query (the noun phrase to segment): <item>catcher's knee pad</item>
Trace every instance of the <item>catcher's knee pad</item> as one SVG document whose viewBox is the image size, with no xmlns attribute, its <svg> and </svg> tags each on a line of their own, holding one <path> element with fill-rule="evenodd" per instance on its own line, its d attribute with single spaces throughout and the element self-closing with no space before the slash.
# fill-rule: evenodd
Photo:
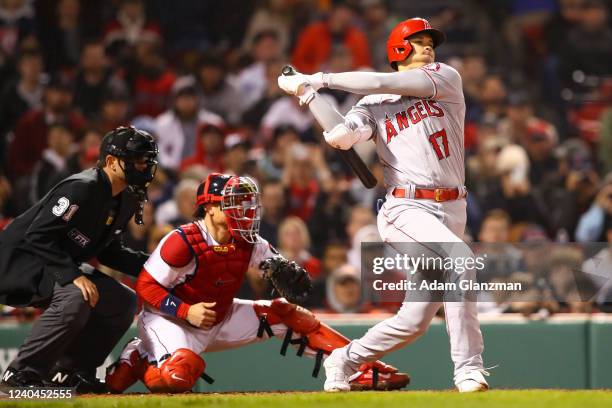
<svg viewBox="0 0 612 408">
<path fill-rule="evenodd" d="M 118 360 L 107 368 L 105 382 L 109 391 L 113 393 L 122 393 L 139 379 L 142 379 L 148 364 L 147 360 L 140 355 L 139 347 L 142 340 L 135 338 L 126 344 Z"/>
<path fill-rule="evenodd" d="M 205 362 L 199 355 L 188 349 L 183 348 L 177 350 L 158 367 L 150 365 L 145 372 L 144 377 L 144 383 L 151 392 L 159 392 L 178 393 L 190 391 L 193 387 L 205 368 Z"/>
<path fill-rule="evenodd" d="M 288 327 L 281 349 L 281 354 L 285 355 L 289 344 L 298 345 L 298 356 L 302 356 L 307 346 L 316 352 L 316 361 L 312 376 L 317 377 L 323 356 L 331 353 L 334 349 L 345 346 L 350 340 L 337 331 L 322 322 L 309 310 L 289 302 L 282 298 L 278 298 L 271 301 L 259 301 L 254 303 L 255 312 L 259 316 L 260 322 L 258 336 L 262 337 L 265 331 L 269 336 L 273 335 L 270 325 L 282 323 Z M 292 338 L 294 333 L 301 336 L 296 339 Z"/>
</svg>

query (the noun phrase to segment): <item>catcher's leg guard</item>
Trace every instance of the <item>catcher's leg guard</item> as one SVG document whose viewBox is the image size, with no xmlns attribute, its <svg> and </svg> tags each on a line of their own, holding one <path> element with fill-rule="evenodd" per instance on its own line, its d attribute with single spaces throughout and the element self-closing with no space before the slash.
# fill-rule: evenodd
<svg viewBox="0 0 612 408">
<path fill-rule="evenodd" d="M 144 374 L 144 383 L 151 392 L 158 393 L 180 393 L 190 391 L 193 387 L 205 368 L 205 362 L 201 357 L 189 349 L 182 348 L 177 350 L 158 367 L 153 365 L 149 365 Z"/>
<path fill-rule="evenodd" d="M 258 336 L 262 338 L 264 331 L 272 338 L 271 325 L 282 323 L 288 327 L 281 349 L 281 354 L 285 355 L 289 344 L 298 345 L 297 355 L 302 356 L 307 347 L 316 352 L 315 361 L 315 366 L 312 373 L 313 377 L 318 377 L 323 357 L 330 354 L 333 350 L 347 345 L 351 340 L 329 326 L 319 321 L 311 311 L 289 302 L 282 298 L 278 298 L 271 301 L 259 301 L 254 303 L 254 309 L 260 320 Z M 384 390 L 399 389 L 405 387 L 409 382 L 409 376 L 403 373 L 399 373 L 397 368 L 378 361 L 370 363 L 363 364 L 351 380 L 351 387 L 357 390 L 376 389 Z M 294 333 L 302 336 L 296 339 L 292 338 Z"/>
<path fill-rule="evenodd" d="M 105 381 L 108 389 L 111 393 L 122 393 L 139 379 L 142 379 L 148 364 L 145 358 L 141 354 L 140 350 L 141 342 L 140 338 L 133 338 L 125 346 L 117 361 L 107 368 Z"/>
</svg>

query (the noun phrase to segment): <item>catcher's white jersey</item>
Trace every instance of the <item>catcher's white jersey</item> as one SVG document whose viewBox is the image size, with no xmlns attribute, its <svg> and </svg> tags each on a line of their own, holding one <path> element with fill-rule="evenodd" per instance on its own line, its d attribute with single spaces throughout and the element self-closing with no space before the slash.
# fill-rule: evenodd
<svg viewBox="0 0 612 408">
<path fill-rule="evenodd" d="M 386 186 L 415 185 L 425 187 L 450 187 L 463 186 L 465 177 L 464 164 L 464 127 L 465 105 L 460 74 L 453 68 L 443 63 L 432 63 L 420 68 L 432 82 L 435 88 L 434 95 L 428 99 L 388 94 L 369 95 L 363 98 L 359 102 L 347 115 L 346 119 L 361 123 L 369 123 L 373 130 L 378 155 L 384 167 L 384 177 Z"/>
</svg>

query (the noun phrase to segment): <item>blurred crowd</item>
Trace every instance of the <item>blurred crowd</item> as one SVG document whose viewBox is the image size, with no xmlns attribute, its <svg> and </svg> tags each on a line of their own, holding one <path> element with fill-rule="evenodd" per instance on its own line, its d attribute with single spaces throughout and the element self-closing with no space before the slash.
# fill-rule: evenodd
<svg viewBox="0 0 612 408">
<path fill-rule="evenodd" d="M 0 0 L 0 228 L 39 199 L 59 180 L 95 164 L 102 135 L 119 125 L 130 124 L 151 132 L 158 140 L 160 166 L 145 208 L 145 226 L 130 225 L 123 241 L 134 248 L 151 251 L 167 231 L 192 219 L 197 184 L 212 171 L 253 176 L 262 190 L 263 216 L 261 234 L 285 256 L 305 266 L 316 284 L 307 306 L 332 313 L 390 311 L 397 305 L 377 304 L 362 294 L 359 262 L 361 242 L 379 240 L 375 220 L 377 208 L 386 193 L 372 143 L 356 146 L 380 182 L 373 190 L 364 189 L 339 156 L 322 142 L 321 131 L 308 110 L 277 88 L 276 79 L 283 65 L 289 61 L 301 72 L 364 70 L 389 71 L 385 47 L 388 33 L 399 20 L 420 15 L 447 34 L 447 42 L 437 50 L 437 59 L 455 67 L 462 75 L 467 108 L 465 137 L 468 198 L 468 235 L 472 242 L 612 242 L 612 23 L 609 0 L 435 0 L 420 2 L 377 0 L 224 0 Z M 249 273 L 240 296 L 269 298 L 271 289 L 253 273 Z M 325 89 L 326 97 L 344 114 L 359 99 L 354 95 Z"/>
</svg>

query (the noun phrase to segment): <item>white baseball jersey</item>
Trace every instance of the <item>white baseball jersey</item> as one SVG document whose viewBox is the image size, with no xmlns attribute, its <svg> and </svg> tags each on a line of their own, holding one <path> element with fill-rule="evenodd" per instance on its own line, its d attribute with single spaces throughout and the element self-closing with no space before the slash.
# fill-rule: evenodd
<svg viewBox="0 0 612 408">
<path fill-rule="evenodd" d="M 421 98 L 389 94 L 367 95 L 346 115 L 346 120 L 361 124 L 367 123 L 372 127 L 378 155 L 384 167 L 384 179 L 387 186 L 415 185 L 423 187 L 453 187 L 462 186 L 465 180 L 464 159 L 464 128 L 465 106 L 461 77 L 455 69 L 443 63 L 432 63 L 419 68 L 425 75 L 423 80 L 430 80 L 434 86 L 434 95 L 430 98 Z"/>
</svg>

